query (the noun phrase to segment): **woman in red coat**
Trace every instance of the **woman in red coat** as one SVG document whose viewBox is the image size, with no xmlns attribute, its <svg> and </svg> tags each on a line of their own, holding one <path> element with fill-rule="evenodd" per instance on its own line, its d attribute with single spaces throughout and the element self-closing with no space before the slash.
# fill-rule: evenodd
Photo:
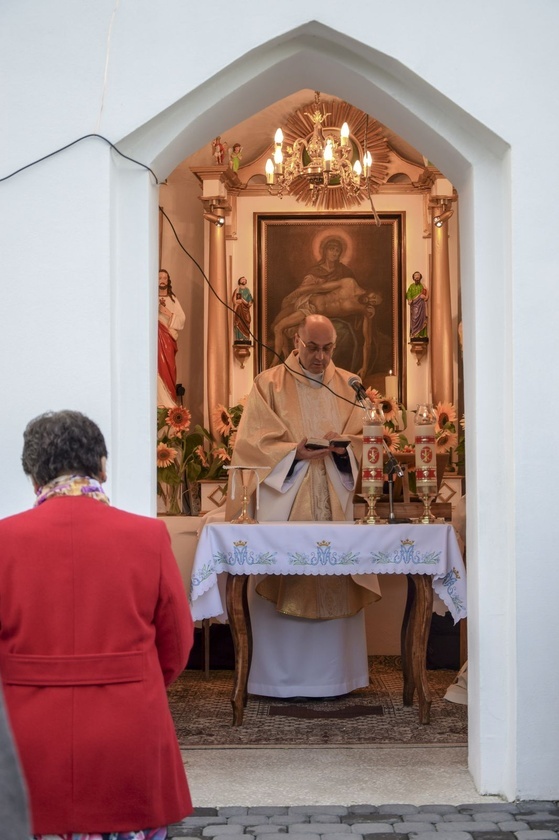
<svg viewBox="0 0 559 840">
<path fill-rule="evenodd" d="M 193 626 L 184 588 L 164 523 L 110 507 L 100 483 L 106 480 L 106 448 L 102 433 L 92 421 L 78 412 L 65 411 L 38 416 L 25 430 L 22 462 L 25 473 L 31 477 L 38 497 L 34 509 L 0 521 L 0 667 L 10 719 L 28 786 L 34 834 L 103 834 L 166 838 L 166 825 L 191 813 L 192 806 L 165 689 L 184 670 L 192 642 Z"/>
</svg>

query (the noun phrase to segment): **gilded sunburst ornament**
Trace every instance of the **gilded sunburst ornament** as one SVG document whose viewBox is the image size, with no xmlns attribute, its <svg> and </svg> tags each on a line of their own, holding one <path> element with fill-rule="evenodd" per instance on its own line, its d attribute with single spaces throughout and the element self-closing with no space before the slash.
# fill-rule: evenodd
<svg viewBox="0 0 559 840">
<path fill-rule="evenodd" d="M 368 183 L 372 193 L 387 179 L 390 152 L 382 124 L 355 107 L 344 101 L 333 100 L 326 102 L 320 101 L 319 106 L 324 116 L 320 123 L 325 136 L 330 128 L 336 134 L 345 121 L 349 125 L 352 150 L 351 162 L 362 160 L 364 152 L 368 150 L 372 156 L 372 164 Z M 347 192 L 340 184 L 332 184 L 319 190 L 311 189 L 308 179 L 303 175 L 294 180 L 289 189 L 289 193 L 299 202 L 323 210 L 334 210 L 347 209 L 358 205 L 368 197 L 368 190 L 366 184 L 355 193 Z M 310 103 L 295 111 L 287 120 L 283 127 L 284 143 L 289 150 L 298 138 L 308 139 L 312 136 L 314 127 L 312 116 L 316 108 L 316 103 Z"/>
</svg>

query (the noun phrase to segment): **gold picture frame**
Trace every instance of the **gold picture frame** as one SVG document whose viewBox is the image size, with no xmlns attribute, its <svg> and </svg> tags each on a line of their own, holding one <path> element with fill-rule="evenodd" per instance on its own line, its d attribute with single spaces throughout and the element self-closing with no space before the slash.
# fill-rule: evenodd
<svg viewBox="0 0 559 840">
<path fill-rule="evenodd" d="M 260 341 L 257 364 L 259 372 L 278 363 L 290 352 L 298 323 L 310 312 L 326 315 L 335 323 L 338 342 L 333 357 L 337 366 L 360 375 L 366 387 L 373 387 L 384 393 L 386 376 L 391 373 L 397 377 L 399 399 L 404 392 L 405 362 L 406 356 L 404 338 L 405 212 L 378 213 L 380 221 L 378 226 L 370 213 L 345 213 L 255 214 L 256 267 L 255 274 L 257 279 L 256 312 Z"/>
</svg>

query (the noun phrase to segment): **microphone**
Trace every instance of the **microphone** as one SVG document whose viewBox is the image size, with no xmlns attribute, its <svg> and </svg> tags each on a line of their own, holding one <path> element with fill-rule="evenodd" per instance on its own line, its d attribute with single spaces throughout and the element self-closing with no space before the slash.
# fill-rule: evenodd
<svg viewBox="0 0 559 840">
<path fill-rule="evenodd" d="M 348 380 L 348 385 L 353 388 L 356 393 L 357 397 L 361 403 L 370 404 L 370 400 L 362 383 L 360 379 L 355 375 L 351 375 Z"/>
</svg>

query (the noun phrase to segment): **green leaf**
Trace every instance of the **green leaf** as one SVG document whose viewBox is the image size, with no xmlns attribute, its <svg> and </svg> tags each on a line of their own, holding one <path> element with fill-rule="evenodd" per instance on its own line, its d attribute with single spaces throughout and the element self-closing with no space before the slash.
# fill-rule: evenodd
<svg viewBox="0 0 559 840">
<path fill-rule="evenodd" d="M 216 458 L 212 463 L 207 474 L 207 478 L 212 479 L 218 477 L 222 472 L 223 462 L 220 458 Z"/>
<path fill-rule="evenodd" d="M 182 480 L 178 473 L 176 465 L 170 465 L 172 466 L 161 468 L 163 467 L 157 467 L 157 478 L 158 482 L 162 482 L 174 486 L 181 484 Z"/>
</svg>

